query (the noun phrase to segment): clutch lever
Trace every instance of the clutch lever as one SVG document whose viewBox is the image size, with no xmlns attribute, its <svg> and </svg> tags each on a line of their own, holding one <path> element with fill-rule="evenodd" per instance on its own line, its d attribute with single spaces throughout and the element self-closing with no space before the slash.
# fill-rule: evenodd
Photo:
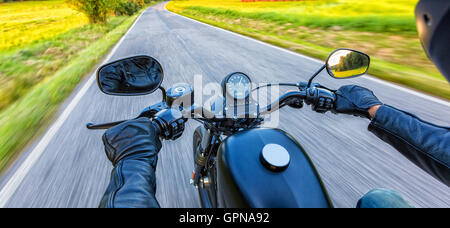
<svg viewBox="0 0 450 228">
<path fill-rule="evenodd" d="M 91 130 L 99 130 L 108 129 L 115 126 L 127 121 L 128 120 L 124 120 L 120 121 L 112 122 L 99 124 L 89 123 L 86 126 L 86 127 Z"/>
<path fill-rule="evenodd" d="M 146 108 L 141 112 L 137 118 L 143 117 L 152 118 L 158 112 L 169 107 L 167 105 L 164 101 Z M 100 124 L 88 123 L 86 127 L 91 130 L 101 130 L 108 129 L 115 126 L 127 121 L 128 120 L 120 120 L 122 121 L 117 121 L 113 122 Z"/>
</svg>

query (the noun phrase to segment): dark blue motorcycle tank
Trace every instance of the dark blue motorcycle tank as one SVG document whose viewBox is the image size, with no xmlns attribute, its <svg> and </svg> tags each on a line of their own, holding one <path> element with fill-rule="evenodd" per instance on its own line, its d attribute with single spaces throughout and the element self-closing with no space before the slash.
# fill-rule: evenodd
<svg viewBox="0 0 450 228">
<path fill-rule="evenodd" d="M 225 207 L 232 208 L 241 207 L 264 208 L 327 208 L 332 206 L 327 193 L 311 161 L 301 146 L 289 135 L 283 131 L 278 129 L 272 129 L 258 128 L 240 132 L 227 138 L 221 145 L 218 152 L 217 173 L 217 187 L 218 191 L 217 202 L 219 207 Z M 286 170 L 279 172 L 271 171 L 262 164 L 260 157 L 263 147 L 268 144 L 277 144 L 282 146 L 288 151 L 290 158 L 290 164 Z"/>
</svg>

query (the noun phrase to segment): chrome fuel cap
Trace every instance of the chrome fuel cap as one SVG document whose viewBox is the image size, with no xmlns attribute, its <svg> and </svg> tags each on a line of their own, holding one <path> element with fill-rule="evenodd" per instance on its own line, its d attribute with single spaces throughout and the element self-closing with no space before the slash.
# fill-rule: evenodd
<svg viewBox="0 0 450 228">
<path fill-rule="evenodd" d="M 289 166 L 290 162 L 290 156 L 288 152 L 283 146 L 276 144 L 267 144 L 262 150 L 260 157 L 261 161 L 262 164 L 268 169 L 275 172 L 280 172 L 285 170 Z"/>
</svg>

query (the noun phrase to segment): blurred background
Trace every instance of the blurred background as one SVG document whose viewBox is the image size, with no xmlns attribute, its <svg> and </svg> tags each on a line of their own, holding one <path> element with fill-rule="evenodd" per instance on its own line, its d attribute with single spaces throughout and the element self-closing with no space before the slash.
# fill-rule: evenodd
<svg viewBox="0 0 450 228">
<path fill-rule="evenodd" d="M 142 10 L 157 3 L 156 1 L 142 0 L 60 0 L 38 1 L 22 1 L 0 0 L 0 174 L 11 163 L 21 150 L 44 130 L 50 123 L 59 106 L 70 94 L 79 82 L 89 73 L 93 71 L 95 67 L 126 32 Z"/>
<path fill-rule="evenodd" d="M 69 0 L 23 1 L 0 0 L 0 174 L 10 165 L 23 149 L 41 135 L 57 113 L 58 108 L 85 76 L 92 72 L 109 51 L 125 33 L 144 9 L 162 1 L 138 0 Z M 165 6 L 169 10 L 188 17 L 251 37 L 297 52 L 319 59 L 325 60 L 329 53 L 336 48 L 352 48 L 365 52 L 372 57 L 370 75 L 446 100 L 450 100 L 450 86 L 426 56 L 421 46 L 416 29 L 414 14 L 415 5 L 419 0 L 332 0 L 266 1 L 236 0 L 185 0 L 183 1 L 171 1 Z"/>
<path fill-rule="evenodd" d="M 356 49 L 368 53 L 372 58 L 372 64 L 369 74 L 431 94 L 450 99 L 450 87 L 443 77 L 429 60 L 423 50 L 418 37 L 414 14 L 415 6 L 418 0 L 369 0 L 365 1 L 351 0 L 314 0 L 292 1 L 271 1 L 227 0 L 223 1 L 209 0 L 192 0 L 188 1 L 173 1 L 166 5 L 168 9 L 186 16 L 199 20 L 246 35 L 298 52 L 324 60 L 332 50 L 343 47 Z"/>
</svg>

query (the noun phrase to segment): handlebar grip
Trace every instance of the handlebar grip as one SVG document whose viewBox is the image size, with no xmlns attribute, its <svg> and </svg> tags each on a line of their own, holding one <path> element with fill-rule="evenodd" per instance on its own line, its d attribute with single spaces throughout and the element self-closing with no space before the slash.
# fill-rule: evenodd
<svg viewBox="0 0 450 228">
<path fill-rule="evenodd" d="M 179 110 L 175 109 L 167 109 L 161 111 L 157 113 L 153 119 L 153 124 L 158 126 L 159 132 L 160 137 L 161 137 L 168 140 L 174 140 L 180 137 L 184 131 L 184 127 L 185 121 L 183 118 L 182 114 Z"/>
<path fill-rule="evenodd" d="M 152 121 L 152 125 L 153 125 L 155 129 L 156 135 L 160 136 L 161 132 L 161 128 L 156 122 Z"/>
</svg>

